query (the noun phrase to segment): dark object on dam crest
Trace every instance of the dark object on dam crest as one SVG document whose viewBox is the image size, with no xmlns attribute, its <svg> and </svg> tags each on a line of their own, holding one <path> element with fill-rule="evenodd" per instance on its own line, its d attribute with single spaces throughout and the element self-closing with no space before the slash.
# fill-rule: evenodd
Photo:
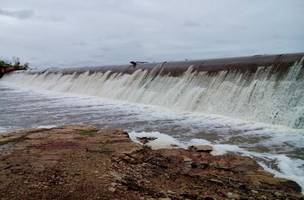
<svg viewBox="0 0 304 200">
<path fill-rule="evenodd" d="M 214 59 L 197 60 L 189 61 L 178 61 L 155 63 L 150 63 L 131 61 L 129 65 L 113 65 L 109 66 L 87 67 L 75 68 L 53 69 L 49 69 L 46 71 L 53 73 L 63 73 L 65 74 L 89 72 L 89 73 L 100 72 L 105 72 L 110 71 L 114 73 L 126 73 L 130 74 L 138 70 L 144 70 L 153 71 L 157 74 L 163 75 L 168 74 L 172 76 L 178 76 L 182 74 L 190 68 L 188 67 L 192 67 L 193 71 L 197 71 L 200 72 L 204 71 L 214 73 L 221 71 L 235 70 L 246 71 L 250 71 L 255 72 L 259 66 L 268 67 L 272 66 L 274 70 L 280 71 L 284 71 L 288 69 L 292 64 L 299 61 L 304 57 L 304 53 L 295 53 L 291 54 L 267 55 L 259 55 L 243 57 L 222 58 Z"/>
</svg>

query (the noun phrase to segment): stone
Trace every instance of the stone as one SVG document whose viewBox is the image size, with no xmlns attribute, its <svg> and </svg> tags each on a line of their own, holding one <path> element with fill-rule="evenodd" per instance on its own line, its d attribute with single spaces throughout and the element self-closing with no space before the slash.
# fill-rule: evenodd
<svg viewBox="0 0 304 200">
<path fill-rule="evenodd" d="M 213 151 L 213 147 L 209 145 L 193 145 L 188 148 L 188 149 L 192 151 L 203 152 L 211 153 L 209 152 Z"/>
<path fill-rule="evenodd" d="M 108 190 L 111 192 L 115 192 L 117 190 L 113 187 L 109 187 Z"/>
<path fill-rule="evenodd" d="M 259 198 L 266 200 L 267 200 L 267 196 L 263 195 Z"/>
<path fill-rule="evenodd" d="M 281 197 L 283 196 L 283 194 L 277 191 L 278 192 L 273 193 L 276 195 L 274 196 Z"/>
<path fill-rule="evenodd" d="M 175 195 L 176 193 L 170 190 L 169 190 L 166 192 L 170 195 Z"/>
<path fill-rule="evenodd" d="M 120 174 L 114 171 L 111 171 L 110 173 L 116 181 L 121 181 L 123 178 Z"/>
<path fill-rule="evenodd" d="M 228 192 L 227 195 L 228 198 L 231 199 L 240 199 L 240 196 L 237 194 L 230 192 Z"/>
<path fill-rule="evenodd" d="M 208 181 L 210 181 L 217 184 L 221 185 L 225 185 L 224 184 L 221 180 L 215 179 L 211 179 Z"/>
<path fill-rule="evenodd" d="M 192 161 L 192 159 L 187 157 L 184 157 L 183 160 L 184 162 L 191 163 Z"/>
<path fill-rule="evenodd" d="M 117 185 L 117 183 L 113 182 L 111 184 L 112 187 L 116 187 Z"/>
<path fill-rule="evenodd" d="M 214 200 L 214 198 L 212 197 L 207 196 L 207 197 L 202 198 L 205 200 Z"/>
<path fill-rule="evenodd" d="M 196 162 L 192 162 L 191 165 L 191 167 L 195 169 L 195 168 L 204 169 L 208 167 L 210 165 L 207 163 L 202 163 Z"/>
<path fill-rule="evenodd" d="M 137 138 L 142 144 L 146 144 L 149 143 L 149 142 L 154 140 L 158 138 L 152 137 L 137 137 Z"/>
</svg>

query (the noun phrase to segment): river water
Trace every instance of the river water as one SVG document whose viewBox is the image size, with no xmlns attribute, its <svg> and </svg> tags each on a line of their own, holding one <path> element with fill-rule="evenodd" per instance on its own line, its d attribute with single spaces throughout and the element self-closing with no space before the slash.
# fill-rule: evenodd
<svg viewBox="0 0 304 200">
<path fill-rule="evenodd" d="M 301 64 L 295 64 L 283 75 L 274 73 L 266 68 L 261 68 L 257 72 L 249 74 L 238 72 L 222 72 L 213 76 L 204 72 L 196 73 L 189 70 L 181 77 L 161 76 L 142 71 L 138 71 L 132 74 L 89 73 L 64 75 L 59 73 L 30 74 L 21 72 L 4 76 L 0 81 L 0 132 L 10 131 L 24 128 L 49 127 L 67 124 L 94 124 L 100 127 L 113 128 L 121 128 L 135 135 L 147 135 L 156 136 L 168 143 L 173 143 L 184 147 L 193 143 L 210 144 L 214 146 L 215 154 L 233 152 L 253 157 L 267 170 L 279 176 L 294 180 L 304 187 L 304 85 L 303 68 Z"/>
</svg>

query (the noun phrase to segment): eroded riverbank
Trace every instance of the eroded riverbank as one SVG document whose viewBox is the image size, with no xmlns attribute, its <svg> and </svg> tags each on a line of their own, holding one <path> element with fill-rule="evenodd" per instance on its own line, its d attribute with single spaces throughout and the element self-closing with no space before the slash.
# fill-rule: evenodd
<svg viewBox="0 0 304 200">
<path fill-rule="evenodd" d="M 98 129 L 92 126 L 67 126 L 51 129 L 35 129 L 2 135 L 0 139 L 1 151 L 0 160 L 0 199 L 132 199 L 159 199 L 163 198 L 172 199 L 301 199 L 301 188 L 294 182 L 286 179 L 274 178 L 272 174 L 264 171 L 253 159 L 230 154 L 216 156 L 210 155 L 210 149 L 194 150 L 188 150 L 179 148 L 152 150 L 149 147 L 132 142 L 127 133 L 121 130 L 113 129 Z"/>
</svg>

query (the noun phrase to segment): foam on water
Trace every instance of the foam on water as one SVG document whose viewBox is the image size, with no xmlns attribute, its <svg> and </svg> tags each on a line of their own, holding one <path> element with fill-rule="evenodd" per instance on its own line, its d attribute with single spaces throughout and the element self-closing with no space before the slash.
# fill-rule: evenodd
<svg viewBox="0 0 304 200">
<path fill-rule="evenodd" d="M 49 129 L 57 127 L 56 125 L 39 125 L 41 126 L 37 126 L 37 128 L 42 128 Z"/>
<path fill-rule="evenodd" d="M 146 145 L 152 147 L 150 148 L 155 149 L 172 148 L 176 146 L 179 147 L 185 147 L 183 144 L 176 139 L 168 135 L 157 132 L 137 132 L 133 131 L 129 133 L 131 140 L 137 143 L 141 143 L 138 138 L 142 138 L 146 137 L 150 138 L 156 138 L 153 140 L 148 142 Z"/>
</svg>

